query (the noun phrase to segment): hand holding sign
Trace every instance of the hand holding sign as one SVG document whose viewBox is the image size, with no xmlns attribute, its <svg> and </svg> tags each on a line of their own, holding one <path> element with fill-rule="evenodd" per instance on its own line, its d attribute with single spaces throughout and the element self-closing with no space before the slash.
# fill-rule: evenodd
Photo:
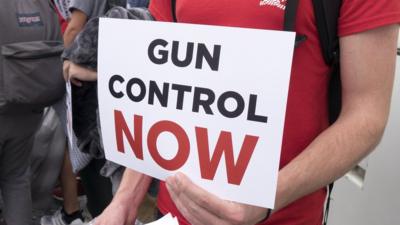
<svg viewBox="0 0 400 225">
<path fill-rule="evenodd" d="M 178 209 L 188 221 L 192 224 L 222 225 L 229 224 L 253 225 L 265 218 L 269 209 L 247 205 L 221 199 L 204 190 L 193 183 L 186 176 L 181 173 L 175 175 L 166 179 L 167 187 L 171 197 Z"/>
</svg>

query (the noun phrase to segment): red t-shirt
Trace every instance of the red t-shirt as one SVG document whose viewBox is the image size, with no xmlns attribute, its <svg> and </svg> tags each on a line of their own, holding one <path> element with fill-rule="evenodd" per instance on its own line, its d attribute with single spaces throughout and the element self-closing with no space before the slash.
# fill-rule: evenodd
<svg viewBox="0 0 400 225">
<path fill-rule="evenodd" d="M 312 0 L 300 0 L 296 24 L 296 31 L 307 36 L 307 40 L 295 49 L 289 92 L 280 166 L 282 168 L 303 151 L 322 131 L 328 127 L 327 93 L 329 77 L 328 75 L 329 69 L 325 64 L 322 56 L 315 23 Z M 204 0 L 200 1 L 184 0 L 177 0 L 176 10 L 178 22 L 200 24 L 218 25 L 251 28 L 256 28 L 276 30 L 282 30 L 283 24 L 285 0 Z M 341 15 L 339 19 L 339 35 L 344 36 L 381 26 L 400 22 L 400 0 L 343 0 Z M 274 214 L 265 225 L 321 225 L 323 216 L 323 208 L 327 190 L 322 189 L 300 199 Z M 170 212 L 179 218 L 181 224 L 188 224 L 172 202 L 164 183 L 161 181 L 158 202 L 158 207 L 162 213 Z M 158 21 L 172 21 L 170 0 L 152 0 L 149 9 Z"/>
</svg>

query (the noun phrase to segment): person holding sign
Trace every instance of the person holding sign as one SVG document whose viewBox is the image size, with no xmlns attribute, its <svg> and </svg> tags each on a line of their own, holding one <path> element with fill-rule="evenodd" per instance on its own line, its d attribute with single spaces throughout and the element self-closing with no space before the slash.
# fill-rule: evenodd
<svg viewBox="0 0 400 225">
<path fill-rule="evenodd" d="M 340 54 L 343 104 L 341 113 L 337 121 L 329 127 L 327 103 L 329 68 L 324 62 L 319 46 L 318 35 L 315 27 L 312 0 L 299 1 L 296 32 L 307 37 L 295 50 L 288 101 L 275 206 L 274 210 L 224 200 L 195 185 L 185 174 L 178 173 L 160 184 L 158 206 L 161 214 L 170 213 L 178 217 L 180 224 L 237 224 L 290 225 L 297 224 L 316 225 L 322 223 L 324 202 L 326 197 L 326 186 L 344 174 L 354 166 L 374 148 L 379 141 L 387 120 L 393 81 L 397 39 L 400 19 L 400 2 L 395 0 L 383 0 L 378 2 L 371 0 L 343 0 L 338 27 L 340 39 Z M 281 30 L 287 1 L 196 1 L 177 1 L 176 10 L 177 21 L 184 23 L 216 25 L 277 30 Z M 111 225 L 132 224 L 136 217 L 138 207 L 149 185 L 151 178 L 128 168 L 125 173 L 119 189 L 110 205 L 106 209 L 96 220 L 95 225 Z M 155 18 L 160 21 L 173 21 L 171 0 L 160 0 L 150 2 L 150 10 Z M 86 80 L 78 73 L 71 77 Z"/>
</svg>

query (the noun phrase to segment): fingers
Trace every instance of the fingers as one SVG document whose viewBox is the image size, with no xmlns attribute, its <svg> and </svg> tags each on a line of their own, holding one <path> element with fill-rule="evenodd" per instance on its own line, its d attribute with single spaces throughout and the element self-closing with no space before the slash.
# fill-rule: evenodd
<svg viewBox="0 0 400 225">
<path fill-rule="evenodd" d="M 76 86 L 81 87 L 82 86 L 82 82 L 81 81 L 74 78 L 71 78 L 70 81 L 72 83 Z"/>
<path fill-rule="evenodd" d="M 68 73 L 70 79 L 74 78 L 83 81 L 93 81 L 97 80 L 97 72 L 81 66 L 71 62 Z"/>
<path fill-rule="evenodd" d="M 68 81 L 69 77 L 69 72 L 70 62 L 69 60 L 65 60 L 63 63 L 63 76 L 65 81 Z"/>
<path fill-rule="evenodd" d="M 224 224 L 217 216 L 209 212 L 202 207 L 197 204 L 189 199 L 187 195 L 182 192 L 178 191 L 167 184 L 167 187 L 169 191 L 170 195 L 176 206 L 182 214 L 191 224 L 196 225 L 200 225 L 204 224 L 211 225 L 220 225 Z"/>
<path fill-rule="evenodd" d="M 93 81 L 97 80 L 97 72 L 83 67 L 71 62 L 67 60 L 65 60 L 63 66 L 63 74 L 65 81 L 66 81 L 70 80 L 73 84 L 79 87 L 83 86 L 82 85 L 82 81 Z"/>
<path fill-rule="evenodd" d="M 176 193 L 180 193 L 180 196 L 184 196 L 194 202 L 200 207 L 214 214 L 215 216 L 220 217 L 223 215 L 228 215 L 232 214 L 232 208 L 235 208 L 235 205 L 228 201 L 223 200 L 212 194 L 208 192 L 196 185 L 188 178 L 182 173 L 177 173 L 176 175 L 167 179 L 167 187 L 169 186 L 170 189 Z"/>
<path fill-rule="evenodd" d="M 166 185 L 172 199 L 181 213 L 193 224 L 220 225 L 237 224 L 244 225 L 255 224 L 264 218 L 268 210 L 264 208 L 242 204 L 221 199 L 194 184 L 190 179 L 181 173 L 177 173 L 177 174 L 166 179 Z"/>
</svg>

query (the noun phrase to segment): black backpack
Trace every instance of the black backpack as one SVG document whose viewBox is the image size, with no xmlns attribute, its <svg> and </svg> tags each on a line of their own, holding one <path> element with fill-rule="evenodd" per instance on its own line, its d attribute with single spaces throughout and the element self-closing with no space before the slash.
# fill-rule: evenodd
<svg viewBox="0 0 400 225">
<path fill-rule="evenodd" d="M 341 89 L 340 68 L 339 55 L 340 57 L 339 46 L 339 40 L 337 31 L 338 21 L 342 0 L 313 0 L 314 12 L 316 20 L 316 24 L 319 36 L 323 56 L 325 63 L 331 67 L 331 79 L 329 83 L 328 99 L 329 115 L 329 121 L 331 124 L 335 122 L 339 115 L 341 110 Z M 295 31 L 295 24 L 299 0 L 287 0 L 287 3 L 285 11 L 284 30 L 289 31 Z M 328 197 L 326 205 L 324 220 L 324 225 L 327 224 L 332 188 L 333 190 L 333 182 L 328 187 Z M 172 15 L 174 22 L 177 22 L 176 11 L 176 0 L 171 0 Z M 296 45 L 306 39 L 306 37 L 298 34 L 296 37 Z"/>
</svg>

